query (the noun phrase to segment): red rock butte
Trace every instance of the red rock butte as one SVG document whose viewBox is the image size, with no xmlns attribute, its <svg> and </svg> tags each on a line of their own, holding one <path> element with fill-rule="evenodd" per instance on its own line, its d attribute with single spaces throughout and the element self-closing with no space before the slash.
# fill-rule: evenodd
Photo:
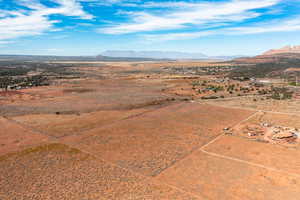
<svg viewBox="0 0 300 200">
<path fill-rule="evenodd" d="M 279 54 L 294 53 L 300 53 L 300 45 L 296 46 L 293 46 L 289 45 L 282 48 L 278 49 L 273 49 L 268 51 L 263 54 L 264 55 L 270 55 Z"/>
</svg>

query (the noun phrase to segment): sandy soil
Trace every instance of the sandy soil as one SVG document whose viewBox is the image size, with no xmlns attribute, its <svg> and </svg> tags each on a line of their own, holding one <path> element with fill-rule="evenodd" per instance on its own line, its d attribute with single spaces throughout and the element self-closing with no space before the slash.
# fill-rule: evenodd
<svg viewBox="0 0 300 200">
<path fill-rule="evenodd" d="M 227 126 L 231 126 L 252 114 L 252 112 L 240 110 L 231 110 L 210 106 L 191 103 L 184 103 L 170 106 L 147 113 L 139 117 L 126 120 L 110 126 L 89 131 L 76 136 L 63 139 L 63 141 L 94 153 L 104 159 L 115 163 L 121 166 L 149 176 L 155 176 L 165 169 L 215 137 Z"/>
<path fill-rule="evenodd" d="M 299 138 L 293 138 L 281 140 L 280 141 L 272 140 L 273 134 L 272 127 L 271 129 L 267 127 L 263 127 L 262 124 L 268 124 L 273 127 L 279 126 L 282 127 L 288 127 L 293 130 L 294 129 L 300 129 L 300 123 L 299 116 L 294 114 L 287 114 L 267 112 L 260 112 L 255 113 L 257 114 L 235 127 L 231 131 L 232 134 L 238 136 L 252 140 L 284 146 L 286 147 L 299 149 L 300 145 L 300 141 Z M 254 134 L 256 135 L 248 135 L 250 129 Z"/>
<path fill-rule="evenodd" d="M 277 124 L 281 126 L 291 127 L 300 129 L 300 119 L 299 115 L 295 115 L 291 113 L 292 114 L 283 114 L 269 113 L 265 113 L 261 115 L 256 116 L 261 119 L 259 120 L 261 121 L 265 121 L 273 124 Z M 253 120 L 255 120 L 254 118 Z"/>
<path fill-rule="evenodd" d="M 201 66 L 216 65 L 215 63 L 183 62 L 156 63 L 152 62 L 142 63 L 101 63 L 97 66 L 81 67 L 77 69 L 83 73 L 86 78 L 70 80 L 58 80 L 51 86 L 26 89 L 0 96 L 0 200 L 18 199 L 89 200 L 97 199 L 118 200 L 198 200 L 210 199 L 239 200 L 298 200 L 300 193 L 300 157 L 298 147 L 290 148 L 252 141 L 238 134 L 231 136 L 222 136 L 223 129 L 229 127 L 238 128 L 240 123 L 259 109 L 275 110 L 298 113 L 298 101 L 283 103 L 256 102 L 257 104 L 235 100 L 208 102 L 191 101 L 191 92 L 174 95 L 190 82 L 185 77 L 154 73 L 156 68 L 167 66 Z M 261 116 L 256 115 L 244 123 L 257 123 L 261 120 L 286 126 L 300 127 L 298 116 L 269 113 Z"/>
<path fill-rule="evenodd" d="M 23 200 L 27 199 L 36 200 L 46 199 L 57 200 L 67 199 L 70 200 L 80 200 L 87 199 L 91 200 L 108 199 L 114 200 L 127 199 L 167 199 L 190 200 L 200 199 L 184 193 L 167 186 L 135 174 L 95 158 L 78 150 L 59 144 L 50 144 L 8 155 L 0 158 L 0 198 L 4 200 L 14 199 Z"/>
<path fill-rule="evenodd" d="M 62 137 L 77 134 L 84 131 L 98 127 L 109 125 L 109 124 L 138 115 L 148 111 L 147 109 L 136 109 L 132 110 L 106 111 L 101 111 L 89 113 L 80 114 L 80 115 L 76 114 L 64 115 L 51 114 L 29 115 L 13 117 L 12 119 L 16 120 L 17 122 L 25 124 L 39 131 L 44 132 L 48 135 L 56 137 Z"/>
<path fill-rule="evenodd" d="M 29 147 L 35 146 L 48 141 L 49 138 L 45 135 L 42 135 L 38 133 L 35 133 L 17 124 L 13 123 L 8 120 L 1 117 L 0 118 L 0 155 L 4 155 L 7 153 L 25 149 Z"/>
<path fill-rule="evenodd" d="M 28 99 L 20 98 L 12 96 L 7 101 L 9 102 L 0 103 L 0 115 L 5 116 L 15 116 L 35 114 L 54 114 L 58 112 L 62 114 L 68 114 L 87 113 L 102 110 L 113 110 L 128 109 L 144 107 L 166 102 L 172 98 L 172 95 L 163 94 L 160 90 L 164 87 L 159 83 L 155 83 L 137 82 L 133 80 L 115 79 L 117 80 L 85 80 L 75 84 L 67 84 L 60 86 L 55 90 L 52 88 L 44 88 L 43 92 L 39 91 L 39 88 L 35 88 L 28 91 L 24 90 L 24 94 L 29 95 L 36 90 L 36 95 L 40 94 L 40 98 L 36 99 Z"/>
<path fill-rule="evenodd" d="M 238 98 L 234 99 L 211 101 L 210 103 L 214 104 L 215 103 L 216 105 L 221 104 L 221 105 L 236 108 L 241 108 L 270 111 L 279 112 L 291 113 L 300 114 L 300 100 L 298 99 L 280 101 L 276 100 L 266 100 L 264 97 L 262 101 L 260 98 L 256 97 L 257 98 L 249 97 L 241 97 L 243 98 Z M 256 101 L 253 100 L 256 99 Z"/>
<path fill-rule="evenodd" d="M 223 155 L 232 157 L 251 162 L 259 164 L 280 170 L 285 172 L 290 173 L 300 174 L 300 159 L 299 161 L 300 153 L 300 149 L 288 148 L 281 146 L 269 144 L 248 140 L 244 138 L 233 136 L 223 136 L 214 143 L 205 148 L 207 151 Z"/>
<path fill-rule="evenodd" d="M 300 194 L 299 185 L 300 179 L 290 176 L 266 170 L 266 169 L 254 167 L 246 164 L 212 156 L 211 156 L 200 151 L 194 154 L 175 166 L 165 171 L 156 179 L 171 184 L 190 192 L 201 195 L 208 199 L 241 200 L 239 199 L 256 200 L 260 199 L 267 200 L 284 200 L 282 199 L 297 200 Z"/>
</svg>

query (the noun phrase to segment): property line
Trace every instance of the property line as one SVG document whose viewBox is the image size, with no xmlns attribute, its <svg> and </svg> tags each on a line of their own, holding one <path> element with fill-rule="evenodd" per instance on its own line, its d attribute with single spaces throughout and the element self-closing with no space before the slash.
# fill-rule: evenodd
<svg viewBox="0 0 300 200">
<path fill-rule="evenodd" d="M 200 151 L 211 156 L 217 157 L 234 161 L 246 164 L 253 166 L 262 168 L 279 173 L 286 174 L 291 176 L 300 178 L 300 174 L 286 172 L 275 168 L 268 167 L 264 165 L 254 163 L 236 158 L 231 157 L 210 152 L 203 149 L 215 142 L 223 136 L 224 136 L 224 132 L 206 144 L 194 150 L 189 154 L 182 159 L 174 163 L 174 165 L 170 166 L 160 173 L 161 174 L 167 169 L 176 165 L 189 157 L 196 152 Z M 183 192 L 184 194 L 188 194 L 197 198 L 204 199 L 204 197 L 169 184 L 168 183 L 159 181 L 154 178 L 150 177 L 121 166 L 112 162 L 103 159 L 97 155 L 93 153 L 83 149 L 78 146 L 67 143 L 61 143 L 70 147 L 78 149 L 82 152 L 92 156 L 97 159 L 123 170 L 127 171 L 138 176 L 142 176 L 146 179 L 158 184 L 162 184 L 179 191 Z M 11 122 L 12 122 L 22 126 L 22 127 L 30 130 L 37 134 L 47 135 L 50 139 L 54 139 L 53 141 L 49 141 L 50 143 L 57 142 L 57 138 L 49 135 L 37 130 L 35 130 L 31 127 L 24 124 L 8 118 L 3 117 Z M 249 116 L 245 119 L 239 122 L 232 127 L 235 127 L 244 122 L 250 119 L 260 112 L 272 113 L 287 114 L 285 113 L 268 111 L 258 110 L 254 110 L 250 109 L 256 112 Z M 146 112 L 148 111 L 135 115 L 133 115 L 132 118 L 140 116 L 146 113 L 153 112 L 164 107 L 156 109 Z M 227 107 L 225 106 L 218 106 L 221 107 Z M 249 108 L 244 110 L 250 110 Z M 293 113 L 288 115 L 294 115 Z M 117 121 L 122 121 L 121 119 Z M 110 124 L 106 125 L 109 126 Z M 219 105 L 214 105 L 217 106 Z"/>
<path fill-rule="evenodd" d="M 98 126 L 91 128 L 85 129 L 78 131 L 77 131 L 70 135 L 54 136 L 50 134 L 47 132 L 41 131 L 29 125 L 24 124 L 26 123 L 19 122 L 6 116 L 0 116 L 1 117 L 24 128 L 36 133 L 37 134 L 39 134 L 47 136 L 52 139 L 56 140 L 60 139 L 64 137 L 80 135 L 82 133 L 86 131 L 91 131 L 100 128 L 106 128 L 113 125 L 118 123 L 124 121 L 145 115 L 146 114 L 151 113 L 156 111 L 167 107 L 171 105 L 178 104 L 179 107 L 181 105 L 185 103 L 180 102 L 176 102 L 176 103 L 164 106 L 163 106 L 149 110 L 136 114 L 131 115 L 104 125 Z"/>
<path fill-rule="evenodd" d="M 92 156 L 93 157 L 101 161 L 109 164 L 118 168 L 129 172 L 138 176 L 140 176 L 146 179 L 156 183 L 159 184 L 167 186 L 174 189 L 190 195 L 197 198 L 198 199 L 200 198 L 201 200 L 205 198 L 199 195 L 185 190 L 177 187 L 173 185 L 167 184 L 169 183 L 159 181 L 153 178 L 154 177 L 147 176 L 138 172 L 136 172 L 130 169 L 126 168 L 123 167 L 110 161 L 108 161 L 91 152 L 88 151 L 81 148 L 76 145 L 71 144 L 67 143 L 62 143 L 72 148 L 76 148 L 76 149 L 80 150 L 80 151 Z"/>
<path fill-rule="evenodd" d="M 23 123 L 17 121 L 4 116 L 2 116 L 6 121 L 7 119 L 7 121 L 22 127 L 23 128 L 31 132 L 32 133 L 45 136 L 49 138 L 47 139 L 53 139 L 51 140 L 57 141 L 58 137 L 57 137 L 50 135 L 47 133 L 36 129 Z"/>
<path fill-rule="evenodd" d="M 164 106 L 151 110 L 147 111 L 137 114 L 129 116 L 119 120 L 117 120 L 108 124 L 100 126 L 96 126 L 96 127 L 90 129 L 86 129 L 75 133 L 71 135 L 59 137 L 60 138 L 72 136 L 76 136 L 81 135 L 81 133 L 88 131 L 91 131 L 104 128 L 109 128 L 109 127 L 114 125 L 120 122 L 121 122 L 132 119 L 142 116 L 146 114 L 154 112 L 159 110 L 162 109 L 166 108 L 171 105 L 167 105 L 168 106 Z M 183 106 L 184 103 L 180 102 L 177 102 L 173 104 L 172 105 L 176 105 L 177 103 L 177 106 Z M 88 135 L 85 137 L 89 137 L 91 135 Z"/>
<path fill-rule="evenodd" d="M 216 141 L 224 135 L 224 133 L 221 133 L 221 134 L 217 136 L 212 140 L 207 143 L 207 144 L 199 146 L 195 148 L 191 151 L 185 156 L 183 157 L 179 160 L 175 162 L 171 165 L 165 168 L 163 171 L 156 175 L 157 176 L 158 176 L 162 173 L 168 169 L 169 169 L 181 162 L 182 162 L 188 158 L 193 154 L 197 152 L 203 148 Z M 257 114 L 259 112 L 256 112 L 252 114 L 245 119 L 244 119 L 236 124 L 232 126 L 234 127 L 248 120 Z"/>
<path fill-rule="evenodd" d="M 265 166 L 265 165 L 254 163 L 247 161 L 236 158 L 231 157 L 223 155 L 210 152 L 206 151 L 203 149 L 201 149 L 202 152 L 212 156 L 221 158 L 230 160 L 246 164 L 262 168 L 272 171 L 274 171 L 278 173 L 281 173 L 286 174 L 291 176 L 295 176 L 299 178 L 300 178 L 300 174 L 292 173 L 283 171 L 278 169 Z"/>
<path fill-rule="evenodd" d="M 93 153 L 83 149 L 76 145 L 71 144 L 63 142 L 58 141 L 58 138 L 54 137 L 55 136 L 50 136 L 46 133 L 44 133 L 24 124 L 9 118 L 3 116 L 3 118 L 7 120 L 12 123 L 19 125 L 27 130 L 31 131 L 33 133 L 40 135 L 46 135 L 49 139 L 48 143 L 57 143 L 66 145 L 72 148 L 75 148 L 86 154 L 90 155 L 100 161 L 107 163 L 120 169 L 122 169 L 138 176 L 142 176 L 144 178 L 153 182 L 155 183 L 153 184 L 159 184 L 167 186 L 183 193 L 183 194 L 187 194 L 192 196 L 198 199 L 204 200 L 205 199 L 204 197 L 185 190 L 169 184 L 165 182 L 161 182 L 157 180 L 152 177 L 147 176 L 129 169 L 121 166 L 112 162 L 105 160 L 97 155 Z M 162 108 L 157 108 L 159 109 L 151 110 L 154 111 Z M 39 143 L 41 144 L 36 144 L 39 145 L 43 145 L 43 143 Z"/>
<path fill-rule="evenodd" d="M 227 159 L 239 162 L 246 164 L 248 164 L 254 166 L 263 168 L 268 170 L 275 171 L 275 172 L 287 174 L 291 176 L 295 176 L 299 178 L 300 178 L 300 174 L 285 172 L 285 171 L 274 168 L 269 167 L 264 165 L 251 162 L 243 160 L 236 158 L 223 155 L 210 152 L 206 151 L 205 148 L 210 145 L 217 141 L 219 139 L 226 134 L 221 134 L 213 140 L 208 143 L 200 148 L 200 149 L 202 152 L 212 156 L 218 157 L 220 158 Z M 235 127 L 246 121 L 250 119 L 260 112 L 264 112 L 260 110 L 252 114 L 252 115 L 236 124 L 234 127 Z"/>
<path fill-rule="evenodd" d="M 214 139 L 212 140 L 206 144 L 200 147 L 199 149 L 203 149 L 211 144 L 215 142 L 220 138 L 226 134 L 223 133 L 221 134 Z M 247 121 L 259 113 L 261 111 L 258 111 L 249 116 L 245 119 L 232 126 L 232 128 L 233 128 L 241 124 L 246 121 Z"/>
</svg>

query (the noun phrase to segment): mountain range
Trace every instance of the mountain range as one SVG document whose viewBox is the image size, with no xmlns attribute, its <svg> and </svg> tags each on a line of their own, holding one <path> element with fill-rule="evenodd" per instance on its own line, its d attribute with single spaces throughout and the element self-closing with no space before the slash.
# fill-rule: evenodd
<svg viewBox="0 0 300 200">
<path fill-rule="evenodd" d="M 163 59 L 171 59 L 175 60 L 180 59 L 196 59 L 215 59 L 228 60 L 236 58 L 242 56 L 208 56 L 202 53 L 189 53 L 185 52 L 169 51 L 124 51 L 116 50 L 118 51 L 112 50 L 107 50 L 109 51 L 105 51 L 100 55 L 110 57 L 116 57 L 120 58 L 124 57 L 137 58 L 142 58 Z"/>
<path fill-rule="evenodd" d="M 280 58 L 295 58 L 300 59 L 300 45 L 298 46 L 287 46 L 277 49 L 272 49 L 260 55 L 253 57 L 246 57 L 241 55 L 233 56 L 208 56 L 202 53 L 192 53 L 172 51 L 120 51 L 109 50 L 104 52 L 97 56 L 49 56 L 27 55 L 0 55 L 0 60 L 9 60 L 44 61 L 102 61 L 148 61 L 171 60 L 233 60 L 236 62 L 251 62 L 255 63 L 264 62 L 272 62 L 277 60 Z"/>
<path fill-rule="evenodd" d="M 0 61 L 7 61 L 5 60 L 12 61 L 10 60 L 19 61 L 113 61 L 111 62 L 117 61 L 115 62 L 122 61 L 128 61 L 132 62 L 147 61 L 159 61 L 157 60 L 159 59 L 144 58 L 122 57 L 111 57 L 99 55 L 97 56 L 61 56 L 33 55 L 0 55 Z M 160 59 L 158 60 L 163 60 L 165 59 Z"/>
</svg>

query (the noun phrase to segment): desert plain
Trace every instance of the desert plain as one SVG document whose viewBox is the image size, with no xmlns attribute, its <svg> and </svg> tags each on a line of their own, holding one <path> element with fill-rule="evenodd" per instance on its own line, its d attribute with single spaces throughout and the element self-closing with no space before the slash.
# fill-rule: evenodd
<svg viewBox="0 0 300 200">
<path fill-rule="evenodd" d="M 269 142 L 262 136 L 243 131 L 262 125 L 259 135 L 270 127 L 264 124 L 300 129 L 300 99 L 281 101 L 253 97 L 255 89 L 245 96 L 222 92 L 219 99 L 206 99 L 201 97 L 215 92 L 203 92 L 202 86 L 213 79 L 215 84 L 220 77 L 210 73 L 200 76 L 190 73 L 195 67 L 197 72 L 203 67 L 210 72 L 210 67 L 224 68 L 224 72 L 233 65 L 229 63 L 179 61 L 177 62 L 118 62 L 78 63 L 71 69 L 80 73 L 79 77 L 55 79 L 50 85 L 23 89 L 14 91 L 2 91 L 0 101 L 0 200 L 50 199 L 55 200 L 67 199 L 82 200 L 110 199 L 120 200 L 149 199 L 208 200 L 284 200 L 298 200 L 300 195 L 300 156 L 299 139 L 292 137 L 285 137 Z M 233 80 L 233 84 L 239 84 L 246 88 L 245 82 L 238 82 Z M 182 69 L 182 73 L 175 72 Z"/>
</svg>

